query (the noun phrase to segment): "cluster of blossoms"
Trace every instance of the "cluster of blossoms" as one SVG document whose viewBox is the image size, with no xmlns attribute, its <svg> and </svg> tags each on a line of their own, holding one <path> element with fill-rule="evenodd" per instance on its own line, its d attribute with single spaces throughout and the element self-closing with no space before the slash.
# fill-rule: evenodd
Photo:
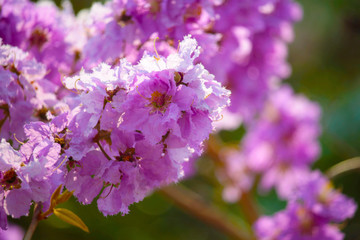
<svg viewBox="0 0 360 240">
<path fill-rule="evenodd" d="M 76 28 L 73 23 L 76 22 L 75 17 L 70 10 L 59 11 L 55 4 L 48 2 L 42 2 L 38 4 L 23 0 L 5 0 L 0 2 L 1 9 L 0 18 L 0 36 L 5 44 L 9 44 L 20 48 L 28 52 L 28 54 L 46 66 L 47 71 L 46 78 L 60 86 L 60 74 L 70 74 L 79 70 L 79 65 L 76 64 L 79 59 L 78 52 L 73 38 L 70 37 L 75 34 Z"/>
<path fill-rule="evenodd" d="M 261 177 L 260 186 L 262 190 L 268 190 L 273 187 L 275 187 L 279 196 L 287 200 L 292 195 L 298 183 L 303 181 L 305 177 L 310 171 L 310 165 L 315 161 L 319 154 L 319 149 L 318 137 L 320 133 L 320 110 L 319 106 L 300 95 L 294 95 L 290 87 L 284 86 L 272 92 L 267 100 L 263 110 L 257 119 L 251 122 L 247 129 L 246 133 L 242 140 L 240 150 L 224 156 L 225 163 L 225 185 L 224 198 L 230 201 L 237 201 L 241 196 L 241 191 L 247 191 L 252 187 L 254 176 L 259 174 Z M 220 172 L 220 176 L 224 174 Z"/>
<path fill-rule="evenodd" d="M 334 224 L 338 224 L 354 215 L 356 208 L 354 201 L 344 196 L 332 187 L 331 183 L 319 172 L 313 172 L 306 178 L 304 178 L 295 194 L 288 203 L 287 208 L 283 211 L 277 213 L 271 217 L 261 217 L 256 223 L 254 227 L 257 234 L 257 239 L 263 240 L 268 239 L 276 239 L 280 240 L 291 239 L 302 239 L 315 240 L 319 239 L 334 240 L 338 240 L 343 239 L 343 235 Z"/>
<path fill-rule="evenodd" d="M 46 3 L 36 4 L 23 0 L 8 0 L 1 4 L 0 28 L 0 36 L 5 43 L 22 48 L 47 66 L 48 71 L 47 78 L 56 83 L 60 84 L 60 74 L 66 75 L 76 73 L 82 67 L 88 70 L 102 62 L 114 65 L 118 64 L 120 59 L 124 58 L 133 63 L 139 60 L 144 52 L 152 48 L 152 43 L 156 36 L 160 38 L 158 49 L 161 54 L 167 55 L 176 51 L 178 41 L 190 32 L 204 50 L 198 60 L 222 83 L 232 90 L 232 104 L 229 110 L 243 118 L 248 119 L 261 108 L 264 100 L 273 83 L 287 77 L 290 71 L 286 61 L 287 50 L 286 44 L 293 39 L 292 24 L 301 18 L 302 13 L 299 5 L 291 0 L 261 1 L 221 1 L 207 0 L 175 1 L 163 0 L 133 1 L 115 0 L 103 4 L 95 3 L 90 10 L 83 10 L 76 19 L 67 6 L 61 13 L 53 4 Z"/>
<path fill-rule="evenodd" d="M 90 69 L 103 61 L 116 66 L 122 57 L 133 63 L 139 60 L 144 52 L 152 48 L 153 39 L 160 37 L 158 48 L 161 54 L 167 55 L 176 51 L 178 41 L 190 32 L 204 50 L 198 60 L 223 84 L 233 92 L 229 111 L 236 114 L 231 118 L 226 115 L 223 127 L 237 127 L 241 118 L 250 121 L 252 116 L 261 108 L 268 93 L 274 83 L 288 76 L 290 68 L 286 62 L 287 49 L 286 44 L 293 39 L 292 24 L 300 19 L 302 15 L 301 8 L 293 0 L 259 1 L 217 1 L 213 0 L 167 1 L 134 1 L 114 0 L 103 4 L 95 3 L 90 10 L 83 10 L 76 19 L 67 4 L 61 12 L 52 4 L 48 3 L 35 4 L 25 0 L 11 0 L 1 2 L 0 25 L 0 36 L 6 44 L 17 46 L 27 51 L 39 61 L 46 65 L 48 70 L 47 78 L 60 86 L 60 77 L 78 72 L 81 68 Z"/>
<path fill-rule="evenodd" d="M 160 37 L 159 49 L 164 55 L 173 52 L 177 42 L 188 33 L 192 34 L 204 51 L 198 60 L 215 76 L 217 80 L 229 87 L 232 92 L 232 104 L 229 110 L 245 119 L 249 118 L 260 109 L 267 94 L 273 83 L 288 76 L 289 68 L 285 60 L 287 55 L 286 44 L 293 39 L 291 24 L 300 19 L 302 14 L 300 7 L 291 0 L 261 1 L 200 1 L 196 0 L 186 1 L 125 1 L 119 0 L 105 3 L 105 5 L 95 4 L 88 13 L 89 17 L 85 23 L 85 28 L 90 32 L 90 36 L 84 47 L 84 66 L 92 66 L 97 63 L 105 61 L 114 64 L 122 57 L 126 57 L 131 63 L 139 59 L 138 53 L 152 48 L 152 39 Z M 229 124 L 233 126 L 238 126 L 238 122 Z"/>
<path fill-rule="evenodd" d="M 88 205 L 99 193 L 98 204 L 99 210 L 105 215 L 128 212 L 128 205 L 141 200 L 154 189 L 163 185 L 178 181 L 184 174 L 183 165 L 194 153 L 199 154 L 202 150 L 204 141 L 213 130 L 212 122 L 220 118 L 221 109 L 228 105 L 230 92 L 221 86 L 201 64 L 193 64 L 194 59 L 199 56 L 199 48 L 195 40 L 188 36 L 180 43 L 179 52 L 169 55 L 167 58 L 145 54 L 137 65 L 133 65 L 123 59 L 119 66 L 112 68 L 104 62 L 88 72 L 81 71 L 79 75 L 64 80 L 65 86 L 75 89 L 79 95 L 64 97 L 63 104 L 67 106 L 56 117 L 48 110 L 45 115 L 47 122 L 34 121 L 25 125 L 24 130 L 25 134 L 19 152 L 3 139 L 1 145 L 1 164 L 2 202 L 1 206 L 2 228 L 6 228 L 6 214 L 16 218 L 28 214 L 31 202 L 42 203 L 45 210 L 49 205 L 50 196 L 59 185 L 64 184 L 69 191 L 73 191 L 80 202 Z"/>
<path fill-rule="evenodd" d="M 210 73 L 214 74 L 217 80 L 228 87 L 233 93 L 231 97 L 231 106 L 227 109 L 234 114 L 232 118 L 225 113 L 225 120 L 220 124 L 224 127 L 237 127 L 242 119 L 249 121 L 262 107 L 265 99 L 274 84 L 289 75 L 290 68 L 286 62 L 287 49 L 285 45 L 293 39 L 292 24 L 300 19 L 302 15 L 301 8 L 293 0 L 259 1 L 229 1 L 201 0 L 179 1 L 159 0 L 135 1 L 113 0 L 103 4 L 95 3 L 90 10 L 83 10 L 76 18 L 68 6 L 64 3 L 64 10 L 60 12 L 53 4 L 46 3 L 36 4 L 23 0 L 11 0 L 1 3 L 0 24 L 0 36 L 6 44 L 17 46 L 27 51 L 39 61 L 46 65 L 48 70 L 47 78 L 60 86 L 60 76 L 77 73 L 82 67 L 88 70 L 103 62 L 113 65 L 118 65 L 122 57 L 135 64 L 142 56 L 144 52 L 152 49 L 154 39 L 159 38 L 158 50 L 163 56 L 175 52 L 179 41 L 189 33 L 196 39 L 203 50 L 197 61 L 201 62 Z"/>
<path fill-rule="evenodd" d="M 229 202 L 239 201 L 243 193 L 249 192 L 255 184 L 256 177 L 258 177 L 260 190 L 268 190 L 274 187 L 279 197 L 288 201 L 287 208 L 271 217 L 261 217 L 253 226 L 258 239 L 277 239 L 281 240 L 290 239 L 329 239 L 333 240 L 343 239 L 343 235 L 335 224 L 339 224 L 354 215 L 356 208 L 355 202 L 334 189 L 329 181 L 317 171 L 311 171 L 311 165 L 317 158 L 320 150 L 318 140 L 320 132 L 319 120 L 320 116 L 320 110 L 319 106 L 300 95 L 295 95 L 289 87 L 284 86 L 271 93 L 260 116 L 249 125 L 246 133 L 242 140 L 240 150 L 233 149 L 224 151 L 223 158 L 224 167 L 218 171 L 219 180 L 224 184 L 223 198 Z"/>
<path fill-rule="evenodd" d="M 175 182 L 184 175 L 182 165 L 194 152 L 198 153 L 202 151 L 202 143 L 212 131 L 212 122 L 220 117 L 220 110 L 228 104 L 229 91 L 223 88 L 204 68 L 201 64 L 194 65 L 193 60 L 199 55 L 199 50 L 194 39 L 187 37 L 180 44 L 179 53 L 172 54 L 165 58 L 156 59 L 152 56 L 146 54 L 137 65 L 133 66 L 123 59 L 118 67 L 111 68 L 106 64 L 102 64 L 95 68 L 90 73 L 82 72 L 77 76 L 65 80 L 66 86 L 76 87 L 79 92 L 79 99 L 80 105 L 71 112 L 71 119 L 67 128 L 69 132 L 66 136 L 69 141 L 69 146 L 63 153 L 75 160 L 83 168 L 75 168 L 68 173 L 66 186 L 70 189 L 76 188 L 75 194 L 82 203 L 89 203 L 99 193 L 103 186 L 103 182 L 107 183 L 106 187 L 98 201 L 99 208 L 104 214 L 127 213 L 129 204 L 143 199 L 146 194 L 154 188 L 166 183 Z M 104 154 L 93 148 L 95 143 Z M 91 184 L 92 192 L 87 191 Z"/>
<path fill-rule="evenodd" d="M 281 86 L 281 80 L 289 76 L 290 68 L 286 62 L 287 44 L 293 39 L 292 24 L 302 18 L 301 8 L 292 0 L 112 0 L 104 4 L 94 3 L 91 9 L 82 11 L 75 17 L 68 2 L 64 2 L 61 12 L 54 4 L 47 2 L 34 3 L 27 0 L 0 0 L 0 138 L 0 179 L 2 188 L 0 194 L 0 227 L 6 230 L 8 214 L 16 218 L 28 214 L 31 202 L 41 204 L 44 210 L 51 206 L 51 194 L 61 185 L 73 193 L 82 204 L 89 204 L 96 198 L 99 210 L 106 215 L 129 212 L 128 205 L 141 200 L 154 189 L 178 180 L 194 171 L 192 163 L 203 152 L 203 142 L 213 130 L 215 122 L 224 118 L 219 124 L 223 128 L 237 127 L 243 119 L 247 132 L 238 150 L 225 150 L 220 153 L 225 168 L 218 172 L 219 179 L 225 185 L 224 200 L 235 202 L 254 186 L 255 179 L 260 176 L 260 186 L 262 190 L 276 189 L 280 197 L 290 201 L 287 209 L 271 218 L 261 218 L 255 227 L 260 239 L 279 238 L 287 239 L 298 231 L 312 236 L 342 236 L 329 223 L 343 221 L 355 212 L 355 204 L 335 191 L 325 187 L 326 180 L 317 173 L 311 173 L 310 166 L 319 156 L 320 108 L 302 96 L 295 95 L 289 86 Z M 344 211 L 336 215 L 337 204 L 344 203 Z M 310 194 L 303 190 L 311 185 L 313 190 Z M 151 53 L 158 38 L 155 54 Z M 295 229 L 286 228 L 289 222 Z M 226 113 L 220 113 L 226 107 Z"/>
<path fill-rule="evenodd" d="M 320 150 L 318 140 L 320 132 L 319 120 L 320 116 L 320 110 L 319 106 L 300 95 L 295 95 L 289 87 L 283 86 L 270 94 L 259 117 L 247 126 L 247 131 L 243 139 L 239 150 L 233 150 L 227 151 L 223 154 L 224 168 L 220 169 L 218 175 L 220 180 L 224 185 L 223 197 L 226 201 L 235 202 L 239 200 L 244 192 L 250 191 L 254 184 L 256 176 L 260 177 L 259 186 L 261 190 L 268 190 L 274 186 L 279 197 L 288 201 L 287 208 L 271 217 L 261 217 L 253 227 L 258 239 L 284 239 L 343 239 L 343 235 L 334 224 L 339 223 L 354 215 L 356 208 L 355 203 L 334 189 L 328 180 L 318 172 L 311 172 L 310 166 L 317 158 Z"/>
<path fill-rule="evenodd" d="M 2 139 L 1 146 L 0 160 L 1 194 L 1 228 L 6 230 L 6 216 L 10 215 L 15 218 L 28 215 L 31 203 L 31 201 L 37 202 L 41 202 L 46 209 L 49 205 L 50 197 L 52 193 L 62 182 L 64 172 L 59 170 L 56 166 L 58 161 L 61 148 L 52 135 L 52 132 L 49 125 L 41 122 L 34 122 L 24 126 L 24 128 L 28 141 L 20 146 L 19 151 L 13 149 L 9 143 Z"/>
<path fill-rule="evenodd" d="M 295 96 L 289 87 L 283 87 L 271 94 L 260 116 L 249 129 L 244 138 L 242 144 L 242 151 L 246 160 L 246 164 L 250 170 L 256 173 L 261 173 L 262 177 L 260 185 L 265 189 L 269 189 L 275 187 L 279 196 L 285 198 L 290 197 L 297 182 L 302 181 L 303 176 L 309 171 L 311 163 L 315 161 L 319 155 L 319 149 L 318 137 L 320 133 L 320 109 L 318 105 L 310 101 L 303 96 Z"/>
<path fill-rule="evenodd" d="M 2 44 L 0 39 L 0 75 L 1 79 L 0 102 L 0 137 L 11 140 L 16 144 L 14 137 L 15 134 L 18 138 L 24 138 L 23 125 L 29 121 L 42 120 L 46 119 L 46 112 L 57 105 L 57 99 L 55 95 L 56 86 L 44 78 L 46 74 L 46 67 L 35 60 L 26 53 L 19 49 L 11 46 Z"/>
</svg>

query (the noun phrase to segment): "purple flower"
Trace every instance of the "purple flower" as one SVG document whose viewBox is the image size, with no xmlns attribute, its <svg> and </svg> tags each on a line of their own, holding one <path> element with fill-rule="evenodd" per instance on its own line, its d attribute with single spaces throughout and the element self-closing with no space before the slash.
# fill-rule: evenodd
<svg viewBox="0 0 360 240">
<path fill-rule="evenodd" d="M 339 240 L 343 239 L 344 235 L 340 232 L 336 226 L 329 224 L 321 224 L 317 223 L 314 216 L 301 207 L 291 206 L 293 207 L 289 207 L 284 211 L 280 212 L 271 217 L 265 216 L 258 219 L 254 226 L 254 231 L 255 229 L 257 239 L 262 240 L 269 240 L 273 239 L 282 240 L 292 239 L 297 240 L 316 240 L 320 239 L 331 240 Z"/>
<path fill-rule="evenodd" d="M 248 192 L 253 185 L 254 181 L 254 174 L 249 170 L 243 155 L 242 153 L 236 150 L 232 149 L 223 149 L 221 153 L 220 157 L 224 162 L 224 168 L 218 169 L 217 176 L 220 182 L 224 185 L 224 189 L 222 194 L 225 201 L 230 202 L 234 202 L 238 201 L 241 197 L 243 192 Z"/>
<path fill-rule="evenodd" d="M 323 176 L 320 172 L 317 171 L 312 173 L 304 183 L 300 185 L 296 193 L 298 199 L 301 199 L 308 208 L 317 215 L 321 216 L 324 220 L 336 222 L 341 222 L 353 216 L 357 208 L 355 202 L 342 194 L 338 190 L 334 189 L 331 182 Z"/>
<path fill-rule="evenodd" d="M 287 208 L 283 211 L 277 213 L 271 217 L 266 216 L 261 218 L 255 223 L 254 228 L 258 239 L 297 239 L 302 240 L 329 239 L 333 240 L 343 239 L 343 235 L 333 223 L 340 223 L 346 219 L 352 217 L 356 210 L 356 205 L 354 201 L 348 198 L 333 188 L 328 180 L 318 172 L 313 172 L 306 177 L 300 184 L 297 192 L 289 202 Z"/>
<path fill-rule="evenodd" d="M 0 231 L 0 240 L 22 240 L 24 236 L 24 230 L 18 226 L 16 225 L 10 224 L 7 230 L 1 232 L 1 228 Z"/>
<path fill-rule="evenodd" d="M 1 150 L 0 161 L 0 171 L 1 193 L 3 196 L 3 203 L 1 207 L 1 211 L 15 218 L 18 218 L 24 215 L 28 215 L 29 209 L 32 201 L 42 204 L 45 209 L 49 206 L 50 197 L 53 191 L 64 182 L 63 178 L 64 172 L 58 168 L 62 163 L 63 159 L 61 155 L 67 147 L 66 130 L 63 123 L 67 116 L 61 115 L 54 118 L 52 124 L 47 124 L 40 122 L 35 122 L 25 125 L 25 132 L 27 139 L 26 143 L 22 144 L 19 151 L 15 150 L 3 139 L 0 145 Z"/>
<path fill-rule="evenodd" d="M 112 215 L 120 212 L 127 213 L 130 204 L 140 201 L 155 188 L 177 181 L 184 176 L 183 164 L 195 154 L 200 155 L 203 143 L 213 129 L 212 122 L 220 117 L 221 110 L 228 104 L 229 91 L 225 89 L 199 64 L 194 65 L 193 61 L 199 55 L 199 49 L 195 40 L 188 36 L 180 43 L 179 52 L 172 54 L 165 58 L 145 54 L 137 65 L 132 65 L 123 59 L 118 66 L 112 68 L 106 64 L 102 64 L 88 72 L 82 71 L 79 76 L 65 79 L 65 83 L 68 88 L 74 88 L 79 93 L 78 100 L 81 104 L 69 113 L 69 148 L 64 150 L 64 154 L 69 157 L 67 168 L 61 168 L 66 174 L 66 185 L 82 203 L 88 204 L 105 188 L 98 200 L 98 208 L 106 215 Z M 89 185 L 95 186 L 89 191 Z"/>
<path fill-rule="evenodd" d="M 23 123 L 24 124 L 34 120 L 40 120 L 47 121 L 46 112 L 51 109 L 56 105 L 56 98 L 53 92 L 57 89 L 52 84 L 44 79 L 46 72 L 45 66 L 37 62 L 26 53 L 15 47 L 0 44 L 0 75 L 2 80 L 0 84 L 1 88 L 0 93 L 0 136 L 7 139 L 11 139 L 18 145 L 14 138 L 14 133 L 18 139 L 24 139 Z"/>
<path fill-rule="evenodd" d="M 0 38 L 2 38 L 5 44 L 9 44 L 20 48 L 29 52 L 32 57 L 46 65 L 48 71 L 47 78 L 59 86 L 61 85 L 60 78 L 62 73 L 69 73 L 79 70 L 74 68 L 77 60 L 76 51 L 70 46 L 71 42 L 66 39 L 67 34 L 71 31 L 71 25 L 66 24 L 65 18 L 76 19 L 69 12 L 63 13 L 53 4 L 49 2 L 36 4 L 26 0 L 20 1 L 6 1 L 1 5 L 0 26 Z"/>
<path fill-rule="evenodd" d="M 261 185 L 262 189 L 269 189 L 272 187 L 276 187 L 280 196 L 285 198 L 292 194 L 292 190 L 298 181 L 301 181 L 309 166 L 317 157 L 319 153 L 319 147 L 318 138 L 320 131 L 319 120 L 320 114 L 320 110 L 317 104 L 311 102 L 303 96 L 295 96 L 290 87 L 282 87 L 271 94 L 258 120 L 254 121 L 248 128 L 248 131 L 243 140 L 243 146 L 242 151 L 245 156 L 248 167 L 253 171 L 263 174 Z"/>
<path fill-rule="evenodd" d="M 269 2 L 253 1 L 225 1 L 215 7 L 215 13 L 218 17 L 208 31 L 217 34 L 221 34 L 221 38 L 218 42 L 219 47 L 219 51 L 210 58 L 206 56 L 201 59 L 208 70 L 215 75 L 220 82 L 229 86 L 232 93 L 230 111 L 242 114 L 244 120 L 250 121 L 255 113 L 261 109 L 268 93 L 271 89 L 274 82 L 283 79 L 289 75 L 290 71 L 288 64 L 286 63 L 287 49 L 286 43 L 292 40 L 292 24 L 301 18 L 301 10 L 297 3 L 291 0 L 278 0 Z M 219 63 L 223 66 L 219 69 Z"/>
</svg>

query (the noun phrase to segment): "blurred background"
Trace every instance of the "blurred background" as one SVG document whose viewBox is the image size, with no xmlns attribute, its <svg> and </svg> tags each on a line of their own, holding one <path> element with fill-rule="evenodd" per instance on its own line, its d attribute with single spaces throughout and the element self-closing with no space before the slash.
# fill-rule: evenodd
<svg viewBox="0 0 360 240">
<path fill-rule="evenodd" d="M 314 167 L 325 171 L 333 165 L 343 160 L 360 155 L 360 0 L 331 0 L 325 1 L 297 0 L 303 6 L 304 14 L 303 20 L 295 25 L 296 38 L 289 48 L 289 60 L 293 70 L 291 77 L 287 81 L 296 91 L 319 103 L 323 110 L 322 125 L 323 129 L 321 138 L 322 152 L 320 159 L 315 163 Z M 164 240 L 169 239 L 183 240 L 188 239 L 204 240 L 211 239 L 228 239 L 225 235 L 193 217 L 180 210 L 159 193 L 154 193 L 142 202 L 132 206 L 130 214 L 105 217 L 97 210 L 96 205 L 82 206 L 73 199 L 60 207 L 68 208 L 80 216 L 90 229 L 88 234 L 51 216 L 48 220 L 40 222 L 33 239 L 95 239 L 139 239 L 143 240 L 150 239 Z M 214 176 L 212 162 L 204 156 L 197 163 L 198 174 L 182 183 L 228 214 L 231 219 L 239 224 L 244 225 L 240 208 L 235 204 L 231 205 L 222 201 L 221 192 L 222 188 Z M 334 185 L 360 204 L 360 172 L 352 172 L 335 178 Z M 262 214 L 271 214 L 285 207 L 285 203 L 278 200 L 274 191 L 264 195 L 255 194 Z M 343 230 L 346 234 L 346 240 L 360 239 L 360 210 L 355 217 L 345 224 Z M 226 143 L 237 142 L 243 134 L 243 129 L 230 132 L 222 131 L 220 135 Z M 92 0 L 72 0 L 75 11 L 91 6 Z M 31 219 L 26 216 L 14 222 L 26 229 Z"/>
</svg>

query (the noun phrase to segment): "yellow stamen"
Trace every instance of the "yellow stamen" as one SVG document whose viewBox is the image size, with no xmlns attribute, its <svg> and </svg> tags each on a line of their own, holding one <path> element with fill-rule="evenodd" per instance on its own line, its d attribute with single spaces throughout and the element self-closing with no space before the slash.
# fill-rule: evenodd
<svg viewBox="0 0 360 240">
<path fill-rule="evenodd" d="M 98 198 L 104 199 L 108 197 L 112 191 L 112 190 L 114 186 L 115 185 L 111 185 L 110 191 L 109 191 L 105 197 L 100 197 Z"/>
<path fill-rule="evenodd" d="M 217 122 L 222 120 L 224 116 L 222 114 L 220 118 L 220 119 L 215 120 L 213 121 Z"/>
<path fill-rule="evenodd" d="M 150 100 L 149 99 L 145 97 L 139 92 L 138 87 L 139 86 L 136 86 L 136 90 L 140 96 L 146 100 Z"/>
<path fill-rule="evenodd" d="M 205 101 L 211 94 L 211 93 L 207 95 L 204 99 Z"/>
<path fill-rule="evenodd" d="M 74 88 L 76 89 L 78 95 L 79 93 L 80 95 L 80 92 L 77 87 L 77 82 L 81 80 L 79 79 L 77 79 L 74 84 Z"/>
<path fill-rule="evenodd" d="M 156 48 L 156 40 L 160 38 L 158 37 L 157 36 L 154 40 L 154 49 L 156 54 L 157 55 L 153 57 L 157 60 L 157 61 L 161 59 L 160 58 Z"/>
<path fill-rule="evenodd" d="M 72 90 L 67 88 L 63 81 L 63 77 L 62 75 L 60 80 L 64 88 L 68 90 L 73 93 L 78 94 L 79 94 L 79 92 L 76 87 L 77 80 L 78 81 L 81 79 L 76 80 L 74 86 L 75 84 L 75 88 L 77 91 L 76 92 Z"/>
<path fill-rule="evenodd" d="M 180 40 L 178 40 L 177 52 L 179 52 L 180 46 Z"/>
<path fill-rule="evenodd" d="M 19 141 L 16 137 L 15 132 L 13 135 L 15 140 L 19 143 L 23 145 L 24 144 L 26 143 Z"/>
<path fill-rule="evenodd" d="M 52 171 L 54 172 L 58 169 L 59 169 L 62 164 L 64 163 L 67 158 L 67 157 L 66 155 L 63 161 L 62 161 L 58 167 L 57 167 Z"/>
<path fill-rule="evenodd" d="M 50 73 L 52 71 L 50 69 L 46 71 L 45 74 L 46 75 Z"/>
<path fill-rule="evenodd" d="M 13 65 L 15 66 L 16 59 L 16 55 L 15 51 L 13 52 L 14 56 L 13 61 Z"/>
</svg>

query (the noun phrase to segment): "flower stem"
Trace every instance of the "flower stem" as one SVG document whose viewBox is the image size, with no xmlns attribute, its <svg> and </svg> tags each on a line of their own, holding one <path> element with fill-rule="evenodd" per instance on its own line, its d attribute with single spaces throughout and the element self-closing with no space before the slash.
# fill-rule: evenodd
<svg viewBox="0 0 360 240">
<path fill-rule="evenodd" d="M 32 220 L 26 233 L 24 237 L 24 240 L 31 240 L 31 239 L 40 220 L 39 219 L 39 215 L 41 211 L 41 204 L 35 203 L 33 213 Z"/>
<path fill-rule="evenodd" d="M 360 157 L 356 157 L 354 158 L 348 159 L 341 162 L 333 166 L 329 169 L 326 171 L 326 175 L 330 178 L 333 179 L 345 173 L 356 170 L 360 170 Z"/>
<path fill-rule="evenodd" d="M 200 196 L 188 189 L 184 187 L 179 185 L 175 186 L 171 186 L 165 187 L 160 190 L 160 193 L 170 200 L 179 207 L 191 215 L 216 228 L 225 234 L 233 239 L 238 240 L 244 240 L 251 239 L 248 233 L 244 231 L 241 227 L 232 222 L 225 214 L 213 206 L 208 205 Z"/>
<path fill-rule="evenodd" d="M 250 192 L 245 192 L 241 195 L 241 199 L 238 202 L 244 214 L 251 225 L 259 218 L 259 211 L 258 207 L 255 203 L 255 201 L 253 198 L 253 197 Z"/>
<path fill-rule="evenodd" d="M 244 192 L 241 197 L 241 198 L 238 202 L 245 216 L 247 221 L 252 225 L 258 218 L 260 214 L 259 213 L 259 209 L 256 203 L 251 194 L 251 192 Z M 219 153 L 221 149 L 224 149 L 223 143 L 221 141 L 217 136 L 213 135 L 211 135 L 208 141 L 207 146 L 207 153 L 213 160 L 215 164 L 215 166 L 220 167 L 218 168 L 224 167 L 224 163 Z"/>
<path fill-rule="evenodd" d="M 100 142 L 101 141 L 96 141 L 96 142 L 99 147 L 101 151 L 108 160 L 111 161 L 112 159 L 111 158 L 106 152 L 102 146 Z"/>
</svg>

